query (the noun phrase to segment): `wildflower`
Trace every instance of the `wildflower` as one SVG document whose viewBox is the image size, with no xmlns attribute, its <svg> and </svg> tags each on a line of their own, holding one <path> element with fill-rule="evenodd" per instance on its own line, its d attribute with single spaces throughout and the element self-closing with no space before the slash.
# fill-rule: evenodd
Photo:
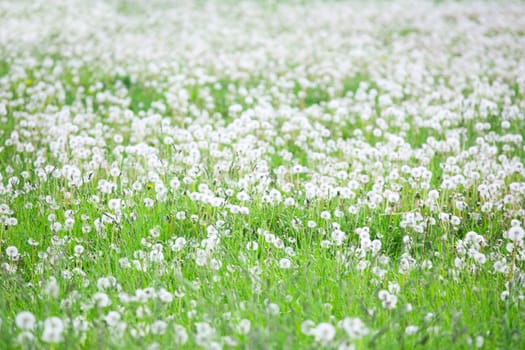
<svg viewBox="0 0 525 350">
<path fill-rule="evenodd" d="M 267 303 L 266 308 L 267 312 L 272 315 L 278 315 L 280 312 L 280 308 L 277 304 L 273 303 Z"/>
<path fill-rule="evenodd" d="M 107 294 L 103 292 L 97 292 L 92 296 L 93 301 L 97 307 L 102 308 L 106 307 L 110 305 L 111 305 L 111 300 Z"/>
<path fill-rule="evenodd" d="M 516 226 L 512 226 L 508 231 L 507 236 L 509 240 L 514 241 L 522 241 L 525 236 L 525 231 L 521 226 L 517 226 L 516 224 Z"/>
<path fill-rule="evenodd" d="M 405 334 L 409 335 L 413 335 L 417 333 L 419 329 L 417 326 L 410 325 L 405 328 Z"/>
<path fill-rule="evenodd" d="M 119 312 L 115 311 L 110 311 L 104 318 L 104 319 L 108 325 L 113 327 L 117 325 L 120 320 L 121 316 Z"/>
<path fill-rule="evenodd" d="M 58 343 L 62 341 L 62 334 L 64 330 L 64 326 L 63 322 L 60 318 L 56 317 L 50 317 L 44 321 L 42 337 L 41 338 L 43 342 L 50 343 Z"/>
<path fill-rule="evenodd" d="M 321 212 L 321 215 L 320 215 L 322 219 L 327 220 L 329 220 L 331 217 L 331 215 L 329 211 L 325 211 Z"/>
<path fill-rule="evenodd" d="M 250 321 L 246 319 L 241 319 L 237 325 L 236 329 L 238 333 L 245 335 L 249 333 L 251 325 L 251 323 Z"/>
<path fill-rule="evenodd" d="M 312 330 L 313 330 L 315 326 L 315 322 L 314 322 L 311 320 L 306 320 L 301 323 L 301 332 L 306 335 L 312 335 Z"/>
<path fill-rule="evenodd" d="M 18 249 L 14 246 L 10 246 L 6 248 L 6 254 L 10 260 L 15 261 L 13 260 L 18 260 L 19 256 L 19 254 Z"/>
<path fill-rule="evenodd" d="M 35 326 L 36 320 L 35 316 L 31 312 L 27 311 L 23 311 L 19 313 L 18 313 L 15 319 L 15 322 L 18 328 L 25 331 L 29 331 L 33 330 Z"/>
<path fill-rule="evenodd" d="M 291 262 L 290 260 L 286 258 L 283 258 L 279 260 L 279 267 L 283 269 L 289 269 L 291 266 Z"/>
<path fill-rule="evenodd" d="M 397 296 L 393 294 L 391 294 L 387 291 L 386 290 L 382 290 L 378 292 L 378 297 L 382 302 L 382 304 L 383 308 L 388 309 L 392 309 L 396 307 L 397 301 Z"/>
<path fill-rule="evenodd" d="M 476 336 L 475 340 L 475 344 L 477 348 L 481 348 L 483 346 L 484 342 L 484 338 L 481 336 Z"/>
<path fill-rule="evenodd" d="M 186 330 L 183 326 L 176 324 L 173 325 L 175 335 L 174 336 L 175 343 L 179 345 L 183 345 L 187 343 L 189 337 Z"/>
<path fill-rule="evenodd" d="M 76 257 L 80 257 L 84 251 L 84 247 L 81 245 L 76 245 L 74 248 L 74 253 Z"/>
<path fill-rule="evenodd" d="M 353 318 L 345 317 L 340 323 L 340 327 L 344 329 L 348 336 L 353 339 L 359 339 L 368 334 L 369 332 L 368 328 L 365 325 L 359 318 Z"/>
<path fill-rule="evenodd" d="M 311 330 L 311 335 L 313 335 L 316 341 L 324 344 L 329 342 L 333 340 L 336 334 L 336 331 L 333 325 L 329 324 L 331 323 L 321 322 L 323 323 L 320 323 L 312 329 Z"/>
<path fill-rule="evenodd" d="M 122 200 L 121 199 L 113 198 L 115 199 L 110 199 L 108 202 L 108 208 L 113 211 L 116 212 L 120 212 Z"/>
<path fill-rule="evenodd" d="M 166 322 L 161 320 L 156 320 L 158 321 L 153 322 L 151 326 L 151 333 L 157 335 L 161 335 L 165 333 L 167 328 L 167 326 Z"/>
<path fill-rule="evenodd" d="M 35 337 L 32 332 L 28 331 L 24 331 L 20 333 L 19 333 L 16 339 L 17 344 L 22 345 L 27 345 L 28 343 L 32 343 L 35 339 Z"/>
</svg>

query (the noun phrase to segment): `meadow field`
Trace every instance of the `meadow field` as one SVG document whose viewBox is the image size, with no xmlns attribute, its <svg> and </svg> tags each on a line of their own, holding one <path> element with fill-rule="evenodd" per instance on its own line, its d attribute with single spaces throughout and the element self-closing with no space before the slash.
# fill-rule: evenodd
<svg viewBox="0 0 525 350">
<path fill-rule="evenodd" d="M 0 2 L 0 349 L 443 349 L 525 349 L 525 3 L 516 1 L 327 1 L 5 0 Z"/>
</svg>

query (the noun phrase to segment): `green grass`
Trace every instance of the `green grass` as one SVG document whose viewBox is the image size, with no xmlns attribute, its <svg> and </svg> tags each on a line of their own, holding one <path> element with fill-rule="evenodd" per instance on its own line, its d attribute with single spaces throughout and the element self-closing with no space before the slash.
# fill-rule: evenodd
<svg viewBox="0 0 525 350">
<path fill-rule="evenodd" d="M 217 68 L 181 64 L 154 74 L 145 63 L 121 62 L 98 66 L 96 62 L 48 52 L 44 48 L 26 53 L 36 60 L 29 67 L 23 57 L 13 53 L 0 60 L 0 79 L 5 88 L 0 103 L 6 103 L 0 131 L 0 349 L 144 349 L 156 344 L 161 349 L 212 348 L 213 343 L 201 343 L 197 333 L 203 321 L 215 329 L 209 340 L 238 349 L 333 349 L 347 341 L 358 349 L 475 349 L 482 339 L 484 349 L 525 349 L 524 267 L 523 246 L 504 237 L 514 219 L 524 225 L 523 173 L 525 125 L 518 115 L 505 130 L 501 123 L 505 105 L 522 107 L 525 96 L 510 71 L 502 82 L 514 95 L 494 94 L 497 110 L 484 118 L 475 99 L 479 86 L 454 87 L 446 69 L 425 72 L 430 91 L 420 90 L 408 79 L 403 83 L 414 91 L 391 98 L 401 115 L 383 115 L 379 97 L 390 94 L 377 76 L 390 75 L 396 66 L 382 55 L 370 56 L 370 62 L 356 62 L 359 74 L 326 76 L 315 69 L 293 76 L 298 64 L 290 63 L 289 72 L 269 66 L 230 76 Z M 400 23 L 393 30 L 377 24 L 377 43 L 384 43 L 386 53 L 393 41 L 427 35 L 409 23 Z M 31 311 L 36 318 L 33 343 L 18 342 L 21 330 L 15 319 L 23 311 Z M 337 333 L 327 344 L 302 331 L 306 321 L 331 324 Z M 439 106 L 454 116 L 434 128 L 417 126 L 414 117 L 434 118 L 424 108 Z M 43 339 L 46 319 L 58 316 L 66 325 L 59 342 L 48 344 Z M 338 322 L 348 317 L 361 319 L 369 333 L 352 339 Z M 132 1 L 115 1 L 112 8 L 123 18 L 143 15 Z M 385 307 L 378 295 L 397 286 L 395 306 Z M 485 241 L 477 249 L 461 246 L 473 230 Z M 178 345 L 174 324 L 182 325 L 189 335 L 186 343 Z M 439 88 L 454 96 L 438 97 L 423 105 L 429 93 Z M 472 102 L 472 120 L 465 118 L 457 106 Z M 97 307 L 94 297 L 104 291 L 112 304 Z M 432 140 L 458 142 L 444 151 L 434 146 Z M 121 323 L 111 327 L 106 316 L 118 311 Z M 166 333 L 154 334 L 155 321 L 166 321 Z M 241 320 L 250 320 L 251 328 L 243 335 L 237 327 Z M 102 287 L 103 278 L 114 277 L 116 286 Z M 59 69 L 44 66 L 45 57 L 52 57 Z M 168 291 L 173 300 L 165 301 L 153 294 Z M 102 190 L 105 180 L 114 183 L 110 194 Z M 489 187 L 491 198 L 483 198 L 480 185 Z M 77 325 L 80 316 L 89 323 L 84 331 Z M 114 199 L 122 199 L 120 211 L 111 208 Z M 14 259 L 7 254 L 15 246 L 21 255 Z M 457 225 L 442 219 L 443 215 L 455 216 Z M 506 272 L 496 272 L 495 263 L 505 264 Z M 458 182 L 453 189 L 446 180 L 453 175 Z M 277 16 L 280 4 L 268 4 L 273 13 Z M 488 123 L 488 130 L 475 129 L 478 122 Z M 81 180 L 67 177 L 79 169 Z M 476 254 L 484 254 L 485 263 L 476 261 Z M 423 167 L 430 177 L 417 177 Z M 346 236 L 338 243 L 337 228 Z M 399 197 L 389 202 L 388 190 Z M 232 105 L 239 105 L 242 112 L 233 112 Z M 301 87 L 307 77 L 310 87 Z M 428 200 L 437 191 L 435 202 Z"/>
<path fill-rule="evenodd" d="M 1 78 L 9 73 L 9 67 L 10 69 L 8 62 L 4 60 L 0 60 L 0 78 Z"/>
<path fill-rule="evenodd" d="M 430 270 L 414 269 L 405 274 L 396 272 L 402 245 L 400 238 L 408 232 L 397 232 L 398 216 L 383 216 L 373 211 L 334 220 L 352 232 L 359 227 L 369 226 L 373 238 L 380 233 L 387 236 L 383 252 L 392 259 L 384 268 L 388 268 L 387 277 L 383 282 L 371 273 L 371 266 L 382 266 L 372 257 L 370 267 L 363 271 L 355 270 L 359 258 L 349 255 L 343 262 L 336 259 L 337 254 L 345 252 L 344 246 L 358 244 L 357 237 L 352 236 L 343 247 L 321 248 L 319 232 L 327 229 L 327 224 L 319 220 L 319 229 L 291 228 L 293 218 L 314 218 L 322 210 L 335 208 L 332 202 L 316 203 L 304 208 L 290 209 L 253 204 L 249 218 L 226 217 L 225 226 L 232 234 L 223 236 L 214 257 L 236 268 L 230 272 L 224 267 L 216 272 L 194 265 L 191 247 L 179 252 L 165 251 L 165 264 L 151 264 L 147 272 L 119 268 L 118 258 L 132 256 L 134 252 L 143 248 L 139 241 L 144 238 L 151 242 L 165 242 L 175 235 L 197 242 L 206 236 L 206 227 L 222 216 L 220 212 L 180 197 L 149 209 L 140 204 L 147 192 L 134 198 L 136 219 L 125 218 L 120 224 L 107 223 L 104 238 L 94 233 L 84 235 L 77 224 L 70 232 L 59 234 L 67 243 L 54 249 L 71 256 L 73 245 L 80 243 L 87 247 L 87 259 L 61 259 L 53 265 L 43 261 L 35 255 L 39 248 L 28 246 L 27 237 L 39 237 L 41 246 L 47 246 L 51 237 L 46 220 L 34 221 L 34 217 L 44 217 L 51 212 L 46 205 L 38 200 L 41 194 L 52 193 L 57 200 L 65 182 L 48 187 L 39 187 L 23 200 L 10 202 L 17 213 L 19 226 L 2 230 L 2 236 L 25 253 L 17 264 L 22 274 L 3 273 L 0 307 L 4 319 L 15 310 L 30 309 L 42 317 L 66 313 L 73 315 L 81 314 L 92 320 L 97 320 L 113 307 L 83 311 L 80 301 L 75 301 L 66 308 L 59 308 L 59 302 L 75 290 L 85 297 L 96 292 L 96 278 L 106 275 L 114 276 L 125 292 L 133 293 L 135 289 L 152 287 L 187 293 L 184 298 L 166 305 L 154 300 L 144 303 L 153 312 L 143 320 L 152 321 L 174 315 L 177 323 L 191 324 L 186 312 L 193 310 L 214 320 L 212 324 L 222 334 L 231 334 L 232 326 L 222 315 L 227 312 L 249 320 L 258 326 L 246 337 L 239 337 L 242 348 L 310 347 L 310 340 L 297 332 L 303 320 L 326 321 L 332 316 L 339 320 L 348 315 L 359 316 L 371 329 L 370 336 L 354 343 L 360 348 L 383 349 L 395 344 L 411 348 L 466 348 L 465 339 L 470 336 L 491 334 L 484 341 L 492 347 L 520 347 L 524 340 L 520 332 L 522 312 L 508 301 L 502 302 L 492 285 L 504 283 L 505 276 L 497 276 L 483 268 L 474 275 L 464 270 L 452 278 L 450 267 L 454 257 L 452 241 L 442 242 L 432 239 L 438 246 L 427 247 L 427 252 L 436 251 L 439 255 L 427 257 L 434 263 Z M 291 270 L 279 270 L 275 261 L 284 256 L 283 252 L 265 241 L 255 230 L 260 228 L 271 231 L 284 240 L 296 253 Z M 82 268 L 87 278 L 74 277 L 70 280 L 59 279 L 59 298 L 41 297 L 42 287 L 37 284 L 51 276 L 57 276 L 74 266 Z M 78 343 L 73 333 L 60 346 L 79 346 L 89 348 L 106 343 L 110 334 L 101 322 L 88 331 L 86 341 Z M 377 293 L 386 287 L 386 280 L 398 282 L 402 290 L 396 310 L 383 310 L 377 307 Z M 145 336 L 138 345 L 126 337 L 115 345 L 136 347 L 154 340 L 166 347 L 173 343 L 172 337 L 168 334 L 161 337 Z M 64 203 L 62 207 L 95 218 L 102 213 L 96 205 Z M 249 267 L 261 266 L 261 293 L 254 293 Z M 199 215 L 201 221 L 193 224 L 190 219 L 177 220 L 173 217 L 176 210 Z M 137 320 L 133 313 L 140 304 L 133 303 L 125 307 L 124 318 L 132 325 Z M 239 252 L 250 241 L 258 241 L 261 250 L 239 256 Z M 276 302 L 280 309 L 279 315 L 269 315 L 264 300 Z M 436 238 L 445 233 L 455 235 L 448 228 L 438 226 L 428 233 Z M 147 239 L 149 228 L 160 227 L 161 236 L 157 239 Z M 403 330 L 409 325 L 416 325 L 421 329 L 414 335 L 407 336 Z M 476 232 L 497 232 L 499 228 L 489 227 L 485 220 Z M 1 337 L 3 348 L 15 347 L 12 338 Z M 24 201 L 34 203 L 37 207 L 31 211 L 21 210 Z M 414 256 L 425 256 L 425 248 L 414 246 Z M 89 194 L 89 188 L 80 188 L 74 198 Z M 434 335 L 430 327 L 440 327 L 441 335 Z M 118 304 L 116 292 L 109 292 L 114 304 Z M 198 300 L 195 309 L 188 304 L 187 300 Z M 197 279 L 202 285 L 197 290 L 191 286 Z M 424 321 L 428 312 L 435 315 L 432 320 Z M 40 273 L 32 268 L 40 264 L 44 267 Z M 89 287 L 81 287 L 84 280 L 92 281 Z M 413 311 L 404 310 L 407 303 L 412 305 Z M 287 242 L 287 237 L 293 237 L 294 243 Z M 241 302 L 248 306 L 246 310 L 241 307 Z M 8 322 L 4 327 L 15 327 Z"/>
</svg>

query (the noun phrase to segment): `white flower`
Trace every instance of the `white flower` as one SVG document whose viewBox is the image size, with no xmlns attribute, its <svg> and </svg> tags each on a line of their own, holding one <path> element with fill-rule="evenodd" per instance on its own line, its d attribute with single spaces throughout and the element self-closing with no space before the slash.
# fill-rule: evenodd
<svg viewBox="0 0 525 350">
<path fill-rule="evenodd" d="M 315 326 L 315 322 L 311 320 L 306 320 L 301 323 L 301 332 L 306 335 L 312 335 L 312 331 Z"/>
<path fill-rule="evenodd" d="M 94 294 L 92 298 L 96 306 L 102 308 L 111 305 L 111 300 L 107 294 L 103 292 L 98 292 Z"/>
<path fill-rule="evenodd" d="M 17 338 L 16 342 L 21 345 L 22 345 L 33 342 L 35 340 L 35 336 L 29 331 L 22 331 L 17 337 Z"/>
<path fill-rule="evenodd" d="M 74 252 L 75 256 L 79 257 L 84 251 L 84 247 L 81 245 L 76 245 L 74 248 Z"/>
<path fill-rule="evenodd" d="M 244 319 L 240 320 L 236 327 L 237 332 L 244 335 L 248 334 L 250 331 L 251 326 L 251 322 L 247 319 Z"/>
<path fill-rule="evenodd" d="M 274 315 L 278 315 L 280 312 L 280 308 L 277 304 L 273 303 L 269 303 L 266 305 L 266 309 L 269 314 Z"/>
<path fill-rule="evenodd" d="M 43 294 L 48 295 L 56 299 L 59 295 L 60 290 L 57 281 L 55 277 L 50 277 L 49 279 L 42 290 Z"/>
<path fill-rule="evenodd" d="M 81 332 L 85 332 L 87 331 L 89 327 L 89 323 L 85 318 L 84 316 L 78 316 L 73 319 L 72 326 L 76 333 Z"/>
<path fill-rule="evenodd" d="M 167 325 L 165 321 L 161 320 L 156 320 L 151 326 L 151 332 L 152 334 L 161 335 L 165 333 L 167 328 Z"/>
<path fill-rule="evenodd" d="M 335 328 L 332 324 L 324 322 L 323 322 L 314 327 L 311 331 L 311 335 L 313 335 L 316 341 L 322 343 L 327 343 L 333 340 L 336 334 L 336 332 Z"/>
<path fill-rule="evenodd" d="M 289 269 L 291 266 L 291 262 L 290 260 L 286 258 L 283 258 L 279 260 L 279 267 L 283 269 Z"/>
<path fill-rule="evenodd" d="M 388 309 L 392 309 L 396 307 L 397 301 L 397 296 L 393 294 L 391 294 L 387 291 L 386 290 L 382 290 L 378 293 L 378 297 L 382 302 L 382 304 L 383 308 Z"/>
<path fill-rule="evenodd" d="M 115 311 L 110 311 L 104 318 L 104 319 L 109 326 L 116 326 L 120 320 L 121 316 L 119 312 Z"/>
<path fill-rule="evenodd" d="M 505 262 L 506 261 L 496 261 L 493 266 L 496 272 L 503 273 L 505 273 L 507 270 L 507 266 Z"/>
<path fill-rule="evenodd" d="M 209 323 L 205 322 L 197 322 L 199 323 L 195 323 L 196 330 L 195 341 L 197 345 L 202 346 L 206 346 L 208 345 L 215 339 L 216 335 L 216 331 Z"/>
<path fill-rule="evenodd" d="M 181 345 L 187 343 L 189 337 L 185 328 L 182 326 L 178 324 L 174 324 L 174 333 L 175 331 L 174 339 L 176 344 Z"/>
<path fill-rule="evenodd" d="M 174 296 L 166 290 L 162 288 L 158 291 L 157 295 L 158 297 L 162 302 L 169 303 L 173 301 Z"/>
<path fill-rule="evenodd" d="M 353 339 L 357 339 L 361 338 L 369 333 L 368 329 L 362 321 L 358 318 L 353 318 L 347 317 L 340 322 L 340 327 L 344 329 L 348 336 Z"/>
<path fill-rule="evenodd" d="M 398 283 L 396 282 L 389 282 L 388 285 L 388 289 L 390 293 L 394 294 L 398 294 L 400 291 L 400 287 Z"/>
<path fill-rule="evenodd" d="M 484 342 L 484 338 L 481 336 L 476 336 L 475 341 L 475 343 L 477 348 L 481 348 L 483 346 Z"/>
<path fill-rule="evenodd" d="M 512 241 L 522 241 L 525 235 L 525 230 L 520 226 L 513 226 L 508 230 L 507 237 L 508 239 Z"/>
<path fill-rule="evenodd" d="M 338 229 L 332 232 L 332 239 L 335 243 L 337 245 L 342 245 L 344 240 L 346 239 L 346 233 Z"/>
<path fill-rule="evenodd" d="M 413 335 L 416 334 L 419 329 L 417 326 L 410 325 L 405 328 L 405 334 L 409 335 Z"/>
<path fill-rule="evenodd" d="M 34 329 L 36 320 L 35 316 L 30 312 L 28 311 L 23 311 L 19 313 L 18 313 L 15 319 L 15 322 L 17 326 L 18 327 L 22 330 L 29 331 Z"/>
<path fill-rule="evenodd" d="M 115 199 L 110 199 L 108 202 L 108 208 L 116 212 L 120 212 L 122 200 L 117 198 L 113 198 Z"/>
<path fill-rule="evenodd" d="M 50 343 L 59 343 L 62 339 L 62 333 L 64 329 L 64 325 L 62 320 L 57 317 L 50 317 L 44 321 L 44 329 L 41 338 L 43 342 Z"/>
<path fill-rule="evenodd" d="M 259 245 L 258 244 L 256 241 L 251 241 L 246 244 L 246 249 L 249 250 L 255 251 L 257 250 Z"/>
<path fill-rule="evenodd" d="M 6 248 L 6 255 L 8 256 L 9 260 L 18 260 L 19 254 L 17 247 L 14 246 L 10 246 Z"/>
</svg>

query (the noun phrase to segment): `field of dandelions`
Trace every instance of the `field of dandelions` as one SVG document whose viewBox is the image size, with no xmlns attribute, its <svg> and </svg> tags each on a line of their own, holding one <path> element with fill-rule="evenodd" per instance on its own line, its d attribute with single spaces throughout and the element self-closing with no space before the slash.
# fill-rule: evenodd
<svg viewBox="0 0 525 350">
<path fill-rule="evenodd" d="M 196 1 L 51 1 L 0 1 L 0 349 L 475 349 L 525 349 L 525 4 L 517 2 L 436 2 Z"/>
</svg>

